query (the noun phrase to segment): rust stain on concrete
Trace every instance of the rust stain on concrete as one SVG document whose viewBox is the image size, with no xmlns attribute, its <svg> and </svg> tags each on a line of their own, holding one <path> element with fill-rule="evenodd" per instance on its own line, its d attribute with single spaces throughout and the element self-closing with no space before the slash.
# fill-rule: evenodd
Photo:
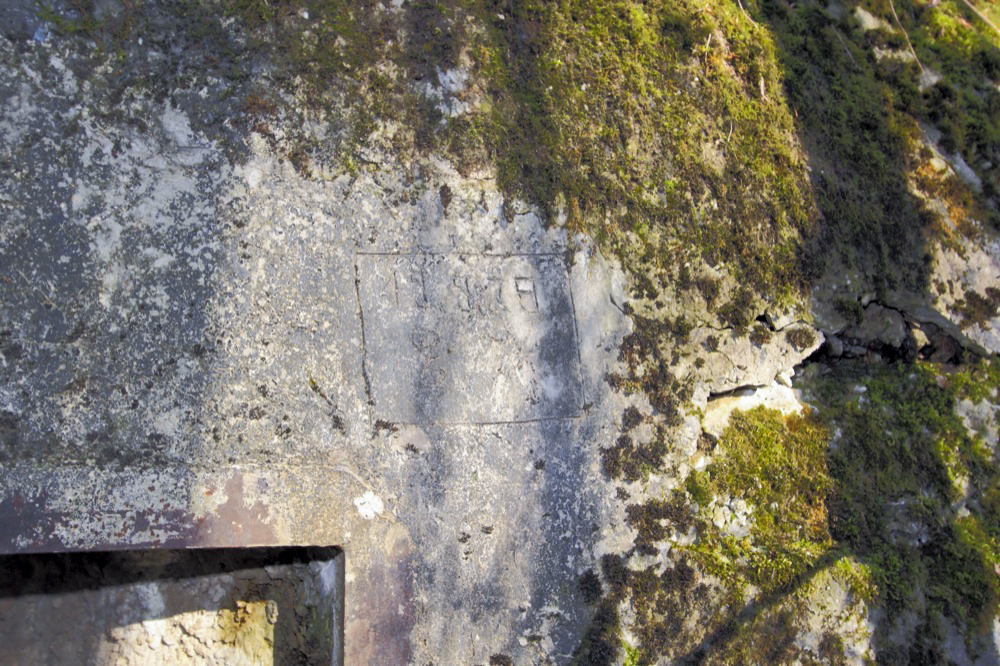
<svg viewBox="0 0 1000 666">
<path fill-rule="evenodd" d="M 415 624 L 414 571 L 416 556 L 413 544 L 405 528 L 395 523 L 389 528 L 384 540 L 384 549 L 371 554 L 371 562 L 365 575 L 349 584 L 345 595 L 350 607 L 345 634 L 345 644 L 349 652 L 346 663 L 393 664 L 410 663 L 412 656 L 411 633 Z"/>
<path fill-rule="evenodd" d="M 215 511 L 198 520 L 195 536 L 190 545 L 235 546 L 272 545 L 279 543 L 279 537 L 270 521 L 269 507 L 259 499 L 249 505 L 244 496 L 244 475 L 238 474 L 230 478 L 225 485 L 226 500 Z"/>
</svg>

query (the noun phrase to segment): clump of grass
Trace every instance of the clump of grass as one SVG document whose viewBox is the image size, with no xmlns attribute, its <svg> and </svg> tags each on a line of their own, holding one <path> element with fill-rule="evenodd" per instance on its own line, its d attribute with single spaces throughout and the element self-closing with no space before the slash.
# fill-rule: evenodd
<svg viewBox="0 0 1000 666">
<path fill-rule="evenodd" d="M 760 323 L 756 323 L 753 327 L 749 335 L 750 339 L 755 345 L 760 346 L 767 344 L 772 339 L 772 331 L 766 326 Z"/>
<path fill-rule="evenodd" d="M 641 444 L 634 442 L 628 434 L 621 434 L 614 445 L 602 451 L 602 460 L 605 473 L 612 479 L 623 479 L 628 482 L 633 482 L 647 479 L 650 472 L 659 468 L 668 449 L 662 429 L 652 442 Z"/>
<path fill-rule="evenodd" d="M 915 3 L 904 8 L 900 17 L 912 39 L 922 63 L 943 75 L 943 79 L 924 92 L 920 101 L 914 100 L 910 108 L 913 113 L 932 122 L 942 133 L 941 145 L 946 151 L 962 155 L 983 180 L 984 192 L 993 197 L 1000 193 L 996 171 L 981 168 L 986 161 L 996 164 L 1000 148 L 1000 129 L 994 119 L 1000 106 L 1000 92 L 995 87 L 1000 78 L 1000 37 L 990 26 L 974 15 L 962 2 L 947 0 L 932 10 Z"/>
<path fill-rule="evenodd" d="M 607 378 L 612 387 L 627 392 L 645 392 L 657 414 L 668 425 L 678 425 L 680 421 L 680 407 L 691 397 L 691 383 L 678 380 L 670 370 L 676 350 L 670 343 L 678 338 L 687 336 L 690 331 L 689 324 L 682 318 L 674 322 L 657 320 L 636 315 L 636 331 L 624 338 L 619 354 L 620 360 L 625 361 L 626 372 L 612 374 Z"/>
<path fill-rule="evenodd" d="M 814 331 L 805 328 L 795 328 L 787 331 L 785 336 L 789 343 L 797 350 L 801 351 L 806 349 L 816 343 L 817 337 Z"/>
<path fill-rule="evenodd" d="M 997 401 L 1000 390 L 1000 361 L 993 359 L 985 359 L 963 370 L 947 376 L 948 385 L 958 399 L 969 399 L 976 403 L 985 400 Z"/>
<path fill-rule="evenodd" d="M 781 78 L 770 34 L 733 7 L 721 6 L 705 13 L 697 3 L 608 1 L 537 5 L 494 31 L 509 86 L 499 97 L 496 109 L 511 121 L 501 134 L 524 138 L 507 143 L 499 156 L 501 179 L 528 197 L 549 206 L 560 197 L 579 206 L 583 224 L 598 236 L 629 230 L 652 229 L 689 240 L 713 264 L 738 255 L 735 267 L 758 292 L 773 292 L 788 282 L 786 258 L 794 253 L 798 236 L 811 222 L 804 167 L 796 154 L 792 116 L 781 95 Z M 529 44 L 515 42 L 517 21 L 530 21 Z"/>
</svg>

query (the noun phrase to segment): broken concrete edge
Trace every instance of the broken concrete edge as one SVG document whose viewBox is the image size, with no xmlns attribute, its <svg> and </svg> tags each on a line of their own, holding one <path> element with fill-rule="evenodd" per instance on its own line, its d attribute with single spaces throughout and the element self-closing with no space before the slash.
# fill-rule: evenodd
<svg viewBox="0 0 1000 666">
<path fill-rule="evenodd" d="M 321 512 L 329 518 L 352 510 L 347 485 L 356 482 L 332 465 L 325 483 L 302 481 L 310 478 L 308 470 L 270 470 L 246 468 L 210 473 L 191 468 L 83 472 L 77 467 L 30 469 L 28 464 L 6 470 L 7 486 L 0 500 L 0 554 L 64 552 L 110 550 L 248 547 L 308 547 L 318 543 L 343 545 L 337 535 L 342 534 L 345 520 L 324 520 L 334 526 L 324 534 L 290 529 L 287 517 L 278 513 L 270 503 L 270 496 L 284 487 L 300 488 L 312 503 L 327 508 Z"/>
</svg>

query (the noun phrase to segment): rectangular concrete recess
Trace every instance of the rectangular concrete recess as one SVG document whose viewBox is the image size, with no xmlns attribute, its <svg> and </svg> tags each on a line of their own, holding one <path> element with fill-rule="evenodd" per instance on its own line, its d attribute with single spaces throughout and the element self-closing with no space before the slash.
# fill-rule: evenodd
<svg viewBox="0 0 1000 666">
<path fill-rule="evenodd" d="M 445 424 L 521 422 L 576 417 L 583 403 L 575 316 L 566 269 L 560 254 L 493 255 L 416 253 L 412 254 L 358 254 L 357 279 L 364 335 L 366 378 L 370 385 L 373 419 L 392 423 Z"/>
<path fill-rule="evenodd" d="M 344 652 L 344 554 L 339 549 L 324 547 L 282 547 L 90 552 L 0 556 L 0 663 L 10 666 L 45 664 L 133 663 L 152 664 L 205 663 L 289 665 L 298 663 L 341 665 Z"/>
</svg>

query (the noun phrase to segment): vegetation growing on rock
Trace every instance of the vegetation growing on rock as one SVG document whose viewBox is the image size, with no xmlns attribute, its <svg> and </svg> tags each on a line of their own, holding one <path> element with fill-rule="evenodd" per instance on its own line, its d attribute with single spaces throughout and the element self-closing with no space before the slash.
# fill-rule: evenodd
<svg viewBox="0 0 1000 666">
<path fill-rule="evenodd" d="M 959 225 L 996 218 L 1000 52 L 995 31 L 958 0 L 927 6 L 909 1 L 832 4 L 765 0 L 707 5 L 697 1 L 528 2 L 452 0 L 434 3 L 412 0 L 394 12 L 377 0 L 177 0 L 188 17 L 212 12 L 240 22 L 251 50 L 270 59 L 263 67 L 279 88 L 264 83 L 244 101 L 250 127 L 282 145 L 287 156 L 307 174 L 365 167 L 367 144 L 381 142 L 400 159 L 444 149 L 465 172 L 492 167 L 507 193 L 530 200 L 573 229 L 584 230 L 621 255 L 638 280 L 651 280 L 650 300 L 674 288 L 698 290 L 724 323 L 743 329 L 754 317 L 761 299 L 792 302 L 834 262 L 866 271 L 875 290 L 927 287 L 928 233 L 942 233 L 924 200 L 942 195 Z M 96 14 L 93 3 L 81 2 L 77 20 L 58 19 L 57 28 L 96 35 L 105 49 L 121 53 L 144 18 L 142 5 L 129 3 L 123 12 Z M 964 156 L 981 188 L 930 171 L 921 123 L 933 128 L 943 152 Z M 333 126 L 324 138 L 301 130 L 279 138 L 268 130 L 268 120 L 293 111 L 288 102 Z M 722 293 L 688 264 L 715 266 L 744 288 Z M 863 23 L 859 9 L 878 22 L 876 29 Z"/>
<path fill-rule="evenodd" d="M 816 422 L 801 416 L 784 417 L 778 412 L 760 407 L 748 413 L 736 413 L 720 442 L 721 453 L 700 478 L 709 488 L 700 492 L 713 497 L 725 497 L 745 502 L 752 512 L 751 539 L 733 537 L 711 524 L 711 506 L 702 507 L 702 514 L 707 516 L 706 531 L 697 547 L 708 570 L 752 585 L 765 592 L 786 588 L 803 575 L 832 544 L 828 526 L 826 501 L 832 485 L 826 459 L 828 432 Z M 730 563 L 740 562 L 734 571 Z"/>
<path fill-rule="evenodd" d="M 939 657 L 949 627 L 957 627 L 972 649 L 996 614 L 1000 591 L 994 569 L 1000 563 L 999 474 L 986 441 L 970 433 L 954 410 L 957 399 L 997 401 L 1000 378 L 996 361 L 988 361 L 952 374 L 926 363 L 889 365 L 841 364 L 806 383 L 817 409 L 807 415 L 786 417 L 765 407 L 734 414 L 706 470 L 689 475 L 685 489 L 671 498 L 628 507 L 629 523 L 638 530 L 635 552 L 654 553 L 672 536 L 696 527 L 700 539 L 685 549 L 701 573 L 682 576 L 687 588 L 668 572 L 622 570 L 619 596 L 637 608 L 635 634 L 641 638 L 639 663 L 652 663 L 659 654 L 674 654 L 685 644 L 670 623 L 695 609 L 694 586 L 707 596 L 702 574 L 721 581 L 726 601 L 718 605 L 705 635 L 687 647 L 711 663 L 787 661 L 804 656 L 793 640 L 800 632 L 812 579 L 833 566 L 856 596 L 883 609 L 886 616 L 874 638 L 880 663 Z M 748 530 L 740 534 L 734 511 L 718 509 L 746 502 Z M 911 652 L 899 652 L 898 633 L 910 625 Z"/>
<path fill-rule="evenodd" d="M 820 417 L 839 428 L 840 435 L 833 440 L 829 463 L 835 484 L 830 497 L 830 530 L 835 539 L 870 564 L 880 597 L 891 616 L 912 607 L 914 595 L 923 595 L 927 602 L 922 622 L 935 626 L 946 616 L 972 640 L 992 619 L 997 610 L 998 588 L 994 567 L 999 561 L 997 548 L 1000 526 L 989 502 L 999 477 L 992 454 L 983 440 L 971 436 L 955 412 L 955 402 L 969 382 L 981 385 L 996 371 L 994 361 L 951 377 L 925 364 L 870 369 L 844 367 L 825 379 L 817 394 L 831 413 Z"/>
<path fill-rule="evenodd" d="M 291 44 L 274 55 L 299 73 L 309 101 L 320 113 L 334 101 L 347 103 L 349 121 L 336 139 L 341 151 L 355 156 L 381 122 L 400 127 L 390 140 L 401 155 L 445 147 L 466 171 L 492 165 L 507 192 L 534 202 L 575 229 L 584 229 L 620 253 L 648 258 L 655 274 L 672 275 L 675 262 L 690 259 L 728 266 L 757 295 L 786 298 L 802 285 L 798 257 L 816 219 L 792 113 L 782 93 L 783 82 L 770 31 L 733 6 L 704 7 L 698 2 L 611 2 L 525 3 L 485 2 L 406 3 L 399 15 L 385 10 L 376 1 L 360 5 L 326 0 L 225 0 L 223 10 L 240 18 L 261 43 Z M 669 243 L 679 241 L 689 249 L 666 252 Z M 746 301 L 733 316 L 737 323 L 744 315 Z M 309 154 L 315 162 L 324 159 L 315 149 Z M 457 103 L 463 113 L 447 113 Z"/>
<path fill-rule="evenodd" d="M 960 0 L 923 3 L 907 0 L 708 3 L 695 0 L 602 1 L 412 0 L 395 13 L 376 0 L 177 0 L 202 19 L 216 12 L 237 23 L 249 50 L 261 55 L 259 89 L 237 100 L 241 126 L 264 137 L 304 173 L 318 178 L 367 169 L 378 146 L 402 161 L 433 151 L 445 151 L 466 174 L 492 169 L 508 196 L 529 200 L 571 231 L 583 231 L 621 257 L 633 280 L 635 333 L 621 346 L 622 370 L 608 380 L 625 393 L 644 393 L 653 412 L 623 417 L 623 431 L 602 453 L 607 476 L 634 484 L 664 470 L 663 461 L 695 387 L 672 372 L 697 319 L 746 333 L 759 346 L 780 333 L 754 322 L 764 304 L 803 304 L 809 287 L 851 272 L 859 281 L 835 296 L 834 307 L 848 322 L 860 323 L 865 312 L 858 295 L 927 292 L 934 243 L 949 243 L 997 221 L 1000 149 L 1000 53 L 997 34 Z M 884 644 L 881 659 L 933 659 L 948 622 L 973 636 L 996 614 L 1000 487 L 992 455 L 955 415 L 955 400 L 996 400 L 998 364 L 994 361 L 951 374 L 931 365 L 843 365 L 816 383 L 817 414 L 788 418 L 762 409 L 735 416 L 706 470 L 692 473 L 670 494 L 627 506 L 626 518 L 639 535 L 629 553 L 605 556 L 600 571 L 581 580 L 581 593 L 597 610 L 576 656 L 581 663 L 610 664 L 622 650 L 621 606 L 634 612 L 628 660 L 648 664 L 663 655 L 754 661 L 793 659 L 796 595 L 816 572 L 849 560 L 863 569 L 854 582 L 892 614 L 903 611 L 917 595 L 926 599 L 911 655 Z M 100 22 L 91 3 L 83 2 L 76 20 L 52 17 L 57 29 L 89 35 L 128 72 L 128 41 L 143 12 L 132 3 L 114 24 Z M 735 535 L 716 525 L 709 506 L 720 497 L 742 500 L 752 508 L 747 535 Z M 981 324 L 997 316 L 997 293 L 969 291 L 957 305 L 966 325 Z M 658 555 L 669 539 L 695 531 L 699 539 L 667 567 L 627 566 L 629 559 Z M 273 132 L 275 119 L 292 112 L 329 122 L 327 135 Z M 712 619 L 701 633 L 684 630 L 677 619 L 702 610 Z M 653 441 L 639 445 L 629 432 L 642 421 L 653 425 Z M 797 349 L 813 345 L 811 333 L 799 328 L 785 334 Z M 221 59 L 236 82 L 249 79 L 228 50 Z M 715 589 L 700 579 L 704 572 L 721 582 Z M 755 639 L 773 652 L 753 653 Z M 843 652 L 832 639 L 823 650 Z M 664 314 L 675 301 L 683 311 Z"/>
</svg>

